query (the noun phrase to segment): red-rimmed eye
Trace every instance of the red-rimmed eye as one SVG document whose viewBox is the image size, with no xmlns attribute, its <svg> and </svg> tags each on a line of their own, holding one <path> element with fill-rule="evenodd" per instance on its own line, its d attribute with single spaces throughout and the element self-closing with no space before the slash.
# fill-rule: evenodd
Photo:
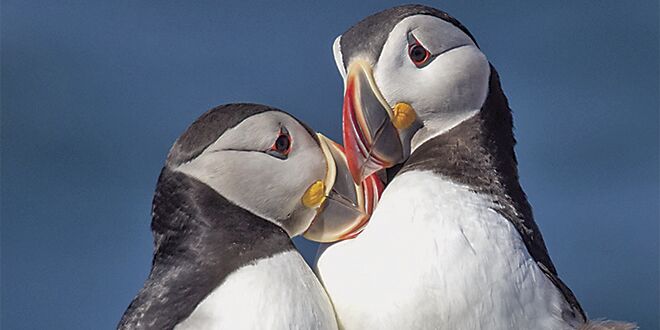
<svg viewBox="0 0 660 330">
<path fill-rule="evenodd" d="M 288 133 L 285 129 L 281 130 L 270 150 L 278 153 L 285 156 L 289 154 L 291 147 L 291 139 Z"/>
<path fill-rule="evenodd" d="M 431 57 L 430 52 L 421 45 L 416 41 L 408 47 L 408 53 L 411 60 L 418 68 L 422 67 L 427 64 Z"/>
</svg>

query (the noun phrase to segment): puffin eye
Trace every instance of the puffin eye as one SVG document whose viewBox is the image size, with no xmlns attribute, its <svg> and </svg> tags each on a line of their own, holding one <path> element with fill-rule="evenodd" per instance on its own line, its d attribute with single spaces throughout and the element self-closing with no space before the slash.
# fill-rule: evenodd
<svg viewBox="0 0 660 330">
<path fill-rule="evenodd" d="M 269 150 L 269 154 L 281 159 L 285 159 L 290 152 L 292 143 L 291 138 L 288 132 L 285 128 L 282 128 L 279 133 L 275 141 Z"/>
<path fill-rule="evenodd" d="M 431 58 L 430 52 L 421 45 L 416 41 L 408 47 L 408 54 L 413 64 L 419 68 L 423 67 L 428 63 Z"/>
<path fill-rule="evenodd" d="M 275 150 L 283 154 L 288 153 L 290 146 L 290 141 L 288 136 L 281 134 L 283 135 L 279 135 L 274 144 L 274 150 Z"/>
</svg>

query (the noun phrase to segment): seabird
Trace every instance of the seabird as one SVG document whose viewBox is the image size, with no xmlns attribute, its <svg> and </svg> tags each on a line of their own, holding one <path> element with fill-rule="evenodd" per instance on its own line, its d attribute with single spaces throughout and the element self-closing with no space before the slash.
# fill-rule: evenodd
<svg viewBox="0 0 660 330">
<path fill-rule="evenodd" d="M 333 47 L 336 62 L 345 84 L 343 115 L 344 145 L 353 177 L 358 183 L 366 176 L 387 168 L 389 182 L 366 228 L 355 238 L 324 246 L 317 260 L 317 272 L 334 305 L 340 328 L 349 329 L 635 329 L 633 324 L 610 322 L 589 322 L 576 297 L 560 278 L 551 260 L 525 194 L 519 183 L 512 128 L 512 116 L 496 70 L 489 62 L 466 27 L 445 12 L 421 5 L 407 5 L 386 10 L 366 18 L 337 38 Z"/>
<path fill-rule="evenodd" d="M 350 235 L 364 224 L 369 207 L 364 197 L 372 195 L 353 182 L 340 147 L 283 111 L 258 104 L 229 104 L 212 109 L 201 116 L 174 143 L 159 177 L 153 202 L 151 226 L 155 245 L 151 272 L 143 287 L 129 306 L 118 325 L 120 329 L 337 329 L 334 313 L 328 297 L 312 271 L 292 244 L 290 237 L 303 234 L 311 239 L 330 241 Z"/>
</svg>

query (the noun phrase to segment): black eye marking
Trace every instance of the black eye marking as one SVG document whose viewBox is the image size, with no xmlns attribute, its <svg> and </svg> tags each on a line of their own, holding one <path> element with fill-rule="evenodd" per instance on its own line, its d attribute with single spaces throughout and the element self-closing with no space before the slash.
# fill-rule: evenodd
<svg viewBox="0 0 660 330">
<path fill-rule="evenodd" d="M 255 152 L 264 153 L 276 158 L 283 160 L 287 159 L 292 149 L 293 140 L 286 128 L 282 126 L 279 131 L 277 136 L 271 147 L 265 150 L 259 150 L 240 148 L 227 148 L 212 150 L 210 151 L 211 153 L 228 151 L 237 152 Z"/>
<path fill-rule="evenodd" d="M 270 149 L 266 152 L 269 154 L 277 158 L 282 159 L 286 159 L 291 151 L 292 144 L 292 140 L 290 135 L 286 128 L 282 127 L 279 132 L 278 135 Z"/>
<path fill-rule="evenodd" d="M 417 68 L 421 68 L 428 65 L 435 56 L 428 51 L 412 34 L 413 33 L 408 33 L 407 40 L 408 38 L 408 55 L 413 63 Z"/>
</svg>

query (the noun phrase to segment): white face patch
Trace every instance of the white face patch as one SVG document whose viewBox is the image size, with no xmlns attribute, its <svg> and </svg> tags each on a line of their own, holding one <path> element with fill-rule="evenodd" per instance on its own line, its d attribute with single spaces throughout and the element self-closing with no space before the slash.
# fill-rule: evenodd
<svg viewBox="0 0 660 330">
<path fill-rule="evenodd" d="M 427 15 L 417 15 L 403 19 L 391 32 L 373 69 L 375 81 L 384 97 L 391 106 L 399 102 L 409 103 L 415 110 L 424 125 L 413 137 L 411 142 L 412 150 L 427 140 L 448 130 L 476 114 L 482 107 L 487 95 L 490 73 L 489 63 L 485 56 L 465 33 L 450 23 L 439 18 Z M 419 68 L 409 59 L 408 50 L 410 34 L 433 55 L 434 59 L 425 66 Z"/>
<path fill-rule="evenodd" d="M 302 233 L 309 225 L 316 211 L 302 205 L 301 198 L 308 187 L 314 182 L 325 178 L 327 165 L 323 154 L 315 138 L 299 122 L 283 112 L 269 111 L 249 117 L 233 128 L 228 130 L 198 156 L 189 162 L 182 164 L 175 170 L 191 176 L 206 184 L 230 201 L 247 210 L 282 227 L 292 236 Z M 290 152 L 285 159 L 280 159 L 268 153 L 282 130 L 286 130 L 291 138 Z"/>
</svg>

